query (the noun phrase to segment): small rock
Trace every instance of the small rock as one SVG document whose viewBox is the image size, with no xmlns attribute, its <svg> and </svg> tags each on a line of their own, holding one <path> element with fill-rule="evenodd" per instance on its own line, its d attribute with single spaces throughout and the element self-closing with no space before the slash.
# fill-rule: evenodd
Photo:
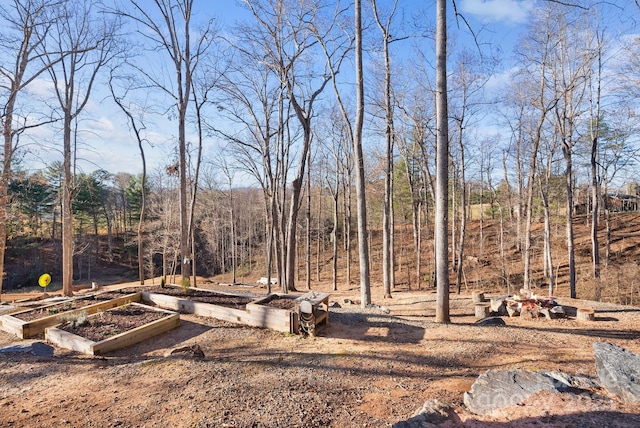
<svg viewBox="0 0 640 428">
<path fill-rule="evenodd" d="M 205 358 L 205 355 L 201 348 L 198 344 L 193 344 L 195 345 L 191 345 L 172 349 L 165 354 L 165 357 L 176 356 L 195 358 L 201 359 Z"/>
<path fill-rule="evenodd" d="M 390 313 L 390 309 L 386 307 L 374 304 L 370 304 L 366 307 L 370 309 L 375 309 L 380 311 L 386 314 L 388 314 Z"/>
<path fill-rule="evenodd" d="M 329 303 L 329 307 L 332 308 L 341 308 L 341 306 L 338 302 L 334 301 L 332 301 Z"/>
<path fill-rule="evenodd" d="M 489 317 L 481 320 L 476 321 L 475 324 L 481 326 L 503 326 L 507 324 L 505 322 L 502 318 L 498 317 Z"/>
<path fill-rule="evenodd" d="M 407 420 L 398 422 L 392 426 L 395 428 L 434 428 L 446 421 L 448 427 L 463 427 L 462 423 L 452 408 L 448 407 L 437 400 L 428 400 Z"/>
<path fill-rule="evenodd" d="M 347 298 L 345 298 L 342 300 L 343 304 L 348 305 L 353 305 L 356 303 L 352 300 Z"/>
<path fill-rule="evenodd" d="M 601 383 L 609 392 L 620 397 L 622 401 L 629 403 L 636 403 L 640 401 L 640 355 L 631 352 L 625 349 L 610 343 L 602 342 L 598 342 L 593 344 L 595 355 L 596 372 Z"/>
</svg>

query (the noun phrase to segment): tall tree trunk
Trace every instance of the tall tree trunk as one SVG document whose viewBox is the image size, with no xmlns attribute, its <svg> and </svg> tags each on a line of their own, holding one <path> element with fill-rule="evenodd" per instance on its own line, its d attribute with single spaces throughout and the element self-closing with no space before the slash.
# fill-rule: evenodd
<svg viewBox="0 0 640 428">
<path fill-rule="evenodd" d="M 383 214 L 383 276 L 384 298 L 391 298 L 391 290 L 395 285 L 393 280 L 395 268 L 393 254 L 393 234 L 394 224 L 392 223 L 393 217 L 393 182 L 394 120 L 392 102 L 391 77 L 392 79 L 389 46 L 391 40 L 391 36 L 389 30 L 391 23 L 397 4 L 397 0 L 394 2 L 393 9 L 388 18 L 386 25 L 382 23 L 376 5 L 376 0 L 371 1 L 375 19 L 383 37 L 383 45 L 385 72 L 384 75 L 384 94 L 385 128 L 386 151 L 385 156 L 385 176 Z"/>
<path fill-rule="evenodd" d="M 567 195 L 566 222 L 567 251 L 569 268 L 569 272 L 570 298 L 576 298 L 576 271 L 575 262 L 574 239 L 573 223 L 572 218 L 573 206 L 572 157 L 570 151 L 571 149 L 563 145 L 563 151 L 566 163 L 565 181 Z"/>
<path fill-rule="evenodd" d="M 333 247 L 332 274 L 332 290 L 337 292 L 338 264 L 338 235 L 337 237 L 338 229 L 339 207 L 338 195 L 339 197 L 339 180 L 338 169 L 336 166 L 335 181 L 335 191 L 332 190 L 333 208 L 333 226 L 331 234 Z"/>
<path fill-rule="evenodd" d="M 316 250 L 316 281 L 320 283 L 320 269 L 321 243 L 324 238 L 324 231 L 321 235 L 322 221 L 321 222 L 322 214 L 322 186 L 320 185 L 318 200 L 317 222 L 316 225 L 317 229 Z M 336 188 L 336 195 L 337 193 L 337 186 Z M 324 250 L 324 243 L 322 247 Z M 322 239 L 320 238 L 322 234 Z M 337 164 L 336 169 L 337 171 Z"/>
<path fill-rule="evenodd" d="M 73 296 L 73 257 L 74 249 L 73 226 L 72 200 L 73 198 L 73 178 L 71 166 L 71 123 L 72 119 L 69 111 L 64 111 L 63 151 L 63 181 L 62 212 L 62 245 L 63 295 L 68 296 Z"/>
<path fill-rule="evenodd" d="M 311 151 L 309 151 L 307 157 L 307 162 L 308 164 L 306 178 L 307 201 L 306 218 L 306 259 L 305 257 L 306 285 L 307 289 L 311 290 L 311 203 L 312 199 L 311 194 L 311 179 L 310 175 L 311 165 Z M 320 238 L 318 229 L 317 239 L 319 243 Z M 318 204 L 320 204 L 320 200 L 318 200 Z"/>
<path fill-rule="evenodd" d="M 459 131 L 458 140 L 460 155 L 460 176 L 461 198 L 460 204 L 461 208 L 461 213 L 459 237 L 458 250 L 456 269 L 456 285 L 457 293 L 460 294 L 463 271 L 464 250 L 466 234 L 467 214 L 467 189 L 465 175 L 465 163 L 464 148 L 462 134 L 463 131 L 462 120 L 458 130 Z"/>
<path fill-rule="evenodd" d="M 232 282 L 234 285 L 237 281 L 237 235 L 236 226 L 235 209 L 233 195 L 233 189 L 231 180 L 229 180 L 229 196 L 230 214 L 231 234 L 232 244 L 231 242 L 232 264 Z"/>
<path fill-rule="evenodd" d="M 353 134 L 353 150 L 356 173 L 356 189 L 358 232 L 358 241 L 360 272 L 361 305 L 363 308 L 371 304 L 370 275 L 370 268 L 367 225 L 367 217 L 364 162 L 362 143 L 362 136 L 364 117 L 364 90 L 363 67 L 362 24 L 362 9 L 361 0 L 355 0 L 355 69 L 356 91 L 356 113 Z"/>
<path fill-rule="evenodd" d="M 447 78 L 446 53 L 447 36 L 446 13 L 446 6 L 447 0 L 437 0 L 436 25 L 436 160 L 435 235 L 434 240 L 435 246 L 436 279 L 437 285 L 436 308 L 436 322 L 443 323 L 450 323 L 449 302 L 449 267 L 448 244 L 448 163 L 449 159 L 448 140 Z"/>
<path fill-rule="evenodd" d="M 598 236 L 600 199 L 597 156 L 600 128 L 600 109 L 601 87 L 602 61 L 602 48 L 600 35 L 598 33 L 598 39 L 597 76 L 595 100 L 591 97 L 591 125 L 590 129 L 591 133 L 591 181 L 592 219 L 592 231 L 591 229 L 593 275 L 595 282 L 596 289 L 600 290 L 600 272 L 601 268 L 599 244 Z M 593 107 L 594 101 L 595 103 L 595 112 Z"/>
</svg>

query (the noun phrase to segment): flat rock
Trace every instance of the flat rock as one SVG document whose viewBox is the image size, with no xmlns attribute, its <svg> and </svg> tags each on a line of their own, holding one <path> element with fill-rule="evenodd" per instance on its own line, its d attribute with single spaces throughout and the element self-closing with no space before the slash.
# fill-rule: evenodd
<svg viewBox="0 0 640 428">
<path fill-rule="evenodd" d="M 14 345 L 6 347 L 0 349 L 0 353 L 30 353 L 37 356 L 53 356 L 54 352 L 54 348 L 46 343 L 40 342 L 33 342 L 29 343 Z"/>
<path fill-rule="evenodd" d="M 437 400 L 428 400 L 418 409 L 414 413 L 411 417 L 406 420 L 398 422 L 392 426 L 395 428 L 434 428 L 448 421 L 447 427 L 462 427 L 464 426 L 455 412 L 452 408 L 443 404 Z"/>
<path fill-rule="evenodd" d="M 638 403 L 640 400 L 640 355 L 631 352 L 625 349 L 607 342 L 598 342 L 593 344 L 595 355 L 595 362 L 597 374 L 602 386 L 606 388 L 608 392 L 618 396 L 623 401 L 629 403 Z"/>
<path fill-rule="evenodd" d="M 165 355 L 165 357 L 187 357 L 201 359 L 205 358 L 205 355 L 201 347 L 197 344 L 187 346 L 179 347 L 168 351 Z"/>
<path fill-rule="evenodd" d="M 547 374 L 524 370 L 490 370 L 480 375 L 472 386 L 471 391 L 464 394 L 464 403 L 471 412 L 480 415 L 488 415 L 498 409 L 514 406 L 522 402 L 530 396 L 540 391 L 564 392 L 569 389 L 566 384 L 555 379 Z"/>
<path fill-rule="evenodd" d="M 385 314 L 389 314 L 390 313 L 390 309 L 384 306 L 382 306 L 374 304 L 370 304 L 366 306 L 368 307 L 366 308 L 377 310 Z"/>
<path fill-rule="evenodd" d="M 502 318 L 498 317 L 489 317 L 475 322 L 476 325 L 483 326 L 502 326 L 506 325 L 505 321 Z"/>
</svg>

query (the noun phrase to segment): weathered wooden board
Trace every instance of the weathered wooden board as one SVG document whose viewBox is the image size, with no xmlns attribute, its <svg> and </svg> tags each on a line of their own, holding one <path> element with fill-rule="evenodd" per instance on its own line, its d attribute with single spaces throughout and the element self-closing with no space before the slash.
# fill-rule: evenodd
<svg viewBox="0 0 640 428">
<path fill-rule="evenodd" d="M 57 346 L 83 353 L 93 355 L 100 355 L 135 344 L 168 331 L 178 326 L 180 322 L 179 314 L 161 309 L 155 308 L 137 303 L 132 303 L 132 305 L 143 306 L 148 309 L 166 313 L 165 317 L 136 328 L 96 342 L 68 332 L 56 327 L 49 327 L 45 329 L 45 339 Z"/>
<path fill-rule="evenodd" d="M 111 300 L 103 301 L 61 313 L 54 314 L 30 321 L 25 321 L 14 316 L 34 309 L 30 309 L 8 315 L 0 315 L 0 329 L 24 339 L 32 337 L 44 331 L 46 327 L 52 326 L 60 323 L 59 319 L 61 315 L 67 315 L 84 311 L 90 315 L 100 311 L 103 311 L 130 303 L 141 301 L 141 293 L 139 292 L 119 297 Z M 44 307 L 53 306 L 62 302 L 58 302 Z"/>
<path fill-rule="evenodd" d="M 236 323 L 243 323 L 242 320 L 246 314 L 245 310 L 238 309 L 206 303 L 192 301 L 185 298 L 149 292 L 142 292 L 142 300 L 166 309 L 207 317 L 211 317 L 225 321 Z"/>
<path fill-rule="evenodd" d="M 285 309 L 268 306 L 266 305 L 270 300 L 276 298 L 295 299 L 299 296 L 276 293 L 256 300 L 246 305 L 246 311 L 245 324 L 252 326 L 271 329 L 288 333 L 298 333 L 299 329 L 298 322 L 298 315 L 296 311 L 291 309 Z"/>
<path fill-rule="evenodd" d="M 246 305 L 246 310 L 238 309 L 212 304 L 192 301 L 185 298 L 149 292 L 142 292 L 142 300 L 167 309 L 221 320 L 255 327 L 268 328 L 279 331 L 297 333 L 297 315 L 294 311 L 262 306 L 258 303 L 270 297 L 256 299 Z M 290 296 L 294 298 L 298 296 Z"/>
</svg>

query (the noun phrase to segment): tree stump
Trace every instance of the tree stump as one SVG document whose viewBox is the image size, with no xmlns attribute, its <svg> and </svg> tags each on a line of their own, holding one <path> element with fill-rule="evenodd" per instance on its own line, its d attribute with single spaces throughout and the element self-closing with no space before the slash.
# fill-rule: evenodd
<svg viewBox="0 0 640 428">
<path fill-rule="evenodd" d="M 486 318 L 490 313 L 490 305 L 486 303 L 475 304 L 475 317 L 479 319 Z"/>
<path fill-rule="evenodd" d="M 485 300 L 484 291 L 482 290 L 473 290 L 471 296 L 472 294 L 472 301 L 475 303 L 481 303 L 487 301 Z"/>
<path fill-rule="evenodd" d="M 595 311 L 591 308 L 578 308 L 576 314 L 577 319 L 581 321 L 595 321 Z"/>
</svg>

